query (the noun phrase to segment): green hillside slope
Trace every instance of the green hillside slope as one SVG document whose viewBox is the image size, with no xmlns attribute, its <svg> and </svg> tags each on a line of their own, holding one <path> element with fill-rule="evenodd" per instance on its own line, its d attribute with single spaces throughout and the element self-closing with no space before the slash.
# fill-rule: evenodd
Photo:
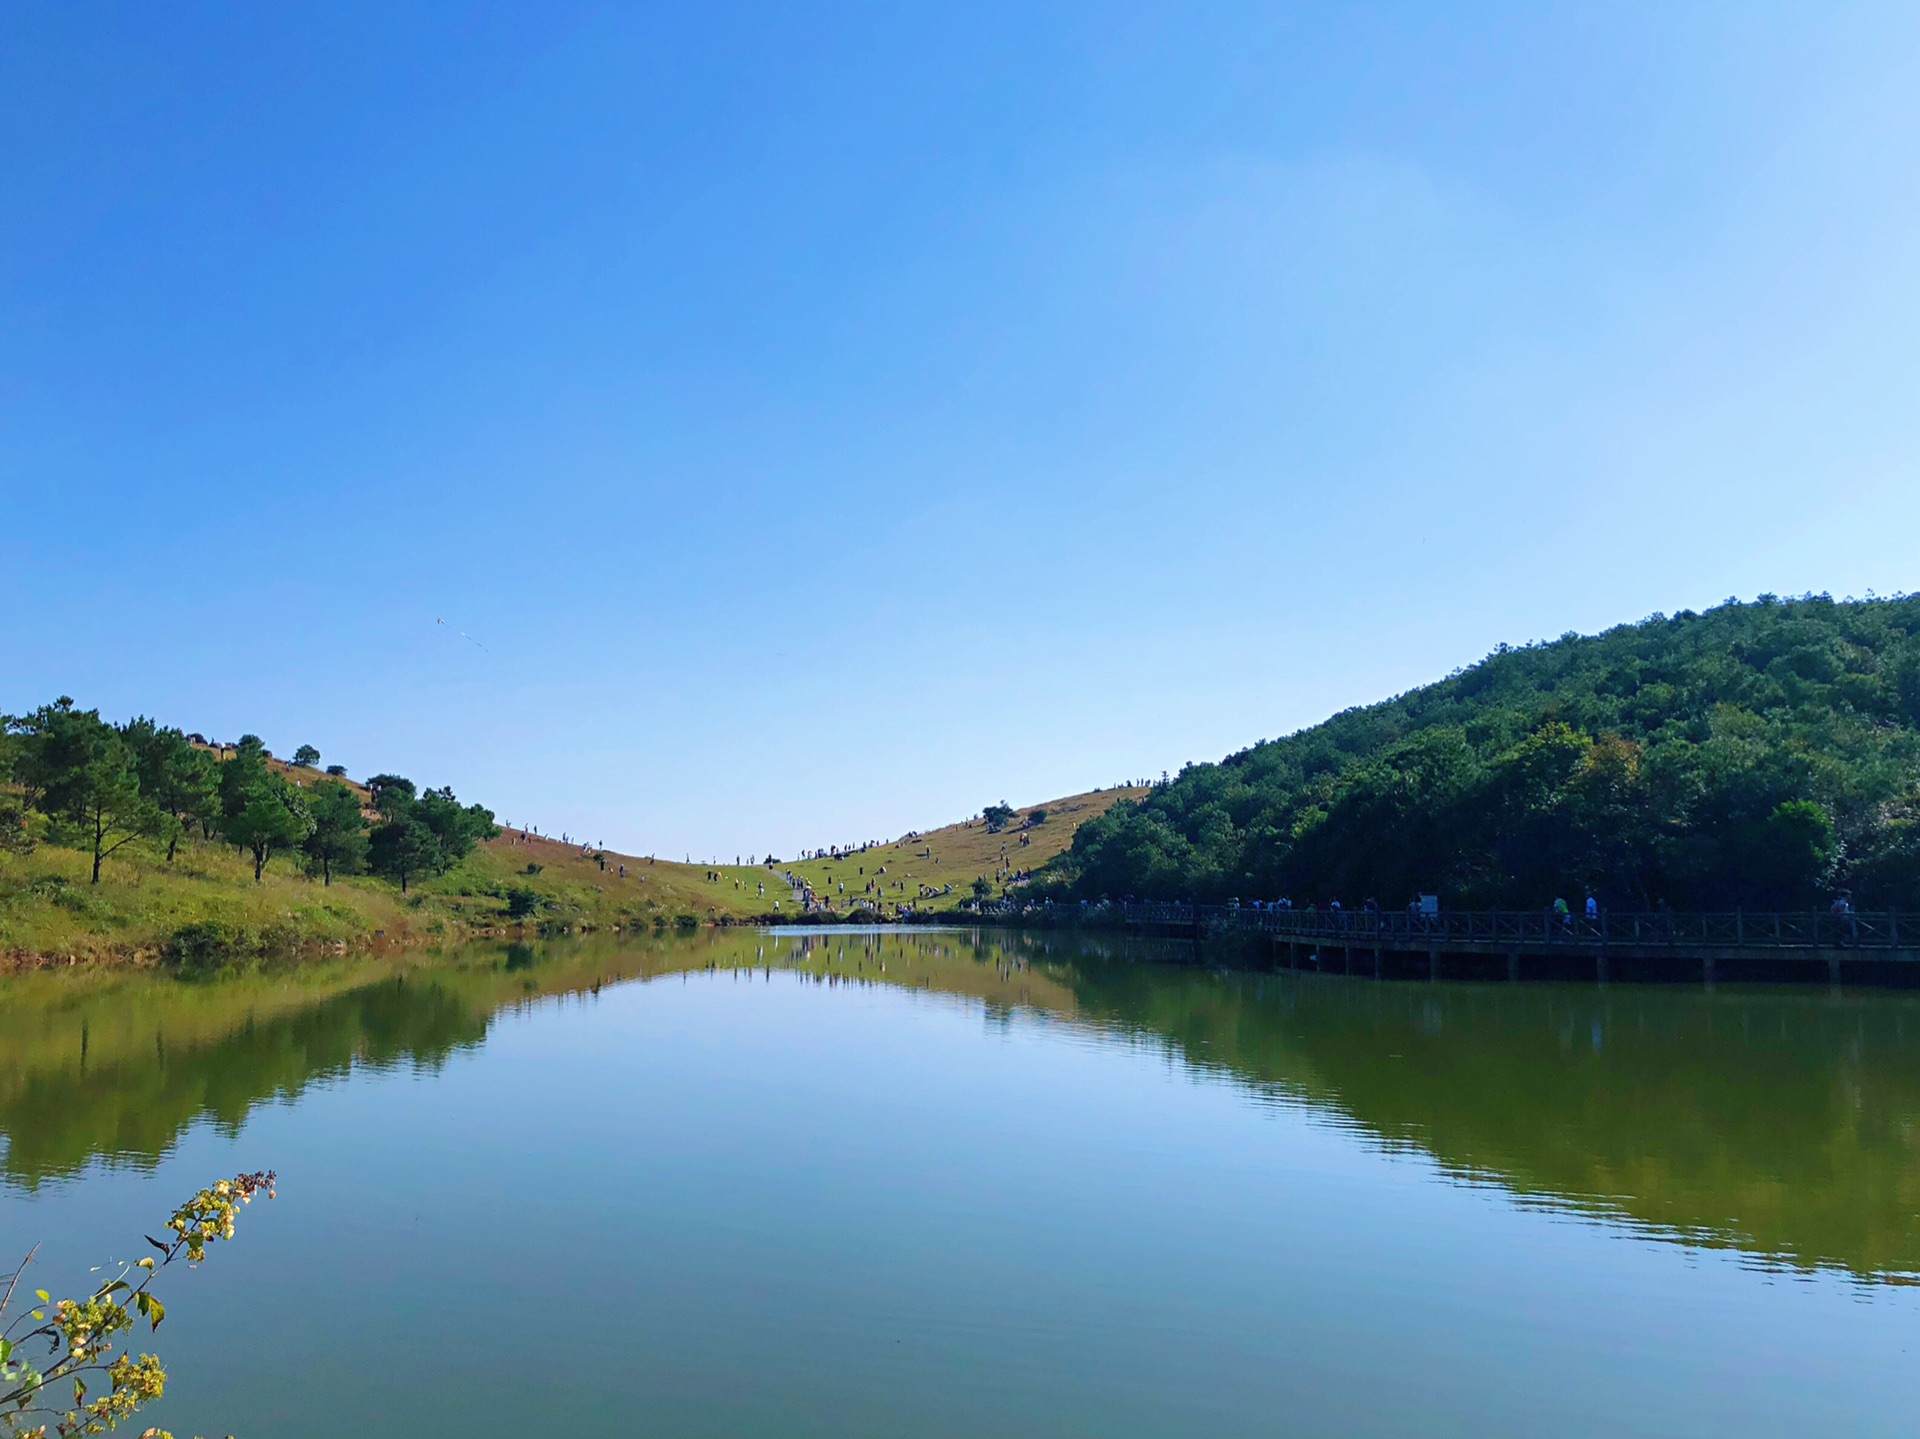
<svg viewBox="0 0 1920 1439">
<path fill-rule="evenodd" d="M 1516 649 L 1505 648 L 1447 679 L 1209 764 L 1190 766 L 1173 782 L 1084 826 L 1044 876 L 1051 891 L 1069 896 L 1254 897 L 1402 904 L 1423 891 L 1463 905 L 1534 906 L 1592 894 L 1611 906 L 1801 907 L 1847 887 L 1858 906 L 1920 906 L 1920 598 L 1856 601 L 1762 598 Z"/>
</svg>

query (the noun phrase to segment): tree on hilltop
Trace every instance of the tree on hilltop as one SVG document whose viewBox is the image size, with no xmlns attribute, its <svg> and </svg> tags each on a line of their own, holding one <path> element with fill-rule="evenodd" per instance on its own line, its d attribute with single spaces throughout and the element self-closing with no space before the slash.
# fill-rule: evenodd
<svg viewBox="0 0 1920 1439">
<path fill-rule="evenodd" d="M 32 849 L 32 839 L 27 823 L 27 806 L 23 800 L 0 790 L 0 851 L 22 853 Z M 17 783 L 17 770 L 23 746 L 23 739 L 15 730 L 15 719 L 11 716 L 0 713 L 0 787 Z"/>
<path fill-rule="evenodd" d="M 417 794 L 417 788 L 411 781 L 396 775 L 383 773 L 368 779 L 367 786 L 374 807 L 384 820 L 393 820 L 411 805 Z"/>
<path fill-rule="evenodd" d="M 23 738 L 15 727 L 18 721 L 12 716 L 0 712 L 0 784 L 17 783 L 16 772 L 23 749 Z"/>
<path fill-rule="evenodd" d="M 250 853 L 254 861 L 254 879 L 260 881 L 265 865 L 274 853 L 300 845 L 312 830 L 314 823 L 304 794 L 281 776 L 273 773 L 266 764 L 268 753 L 257 736 L 243 736 L 235 756 L 221 767 L 220 790 L 223 838 Z"/>
<path fill-rule="evenodd" d="M 104 860 L 135 840 L 156 834 L 161 826 L 161 811 L 141 790 L 132 752 L 120 730 L 100 719 L 97 710 L 79 711 L 68 696 L 11 723 L 22 744 L 16 765 L 38 807 L 57 820 L 91 853 L 91 883 L 98 884 Z"/>
<path fill-rule="evenodd" d="M 354 873 L 364 865 L 369 848 L 368 829 L 358 796 L 345 785 L 332 780 L 315 784 L 309 795 L 308 804 L 314 826 L 302 844 L 310 869 L 317 867 L 325 885 L 330 885 L 333 872 Z"/>
<path fill-rule="evenodd" d="M 374 829 L 370 839 L 369 853 L 371 866 L 375 872 L 397 881 L 403 894 L 407 893 L 411 880 L 421 876 L 437 874 L 445 868 L 444 857 L 431 831 L 417 819 L 409 817 L 386 821 Z"/>
<path fill-rule="evenodd" d="M 377 775 L 368 784 L 381 819 L 370 839 L 370 860 L 372 869 L 398 881 L 404 894 L 414 878 L 442 874 L 465 858 L 477 842 L 499 834 L 492 812 L 477 804 L 461 806 L 450 787 L 418 793 L 412 782 L 395 775 Z"/>
<path fill-rule="evenodd" d="M 499 833 L 492 811 L 478 804 L 461 806 L 450 786 L 426 791 L 416 803 L 416 813 L 434 834 L 450 866 L 465 858 L 480 840 L 493 838 Z"/>
<path fill-rule="evenodd" d="M 162 829 L 167 842 L 166 861 L 173 863 L 179 841 L 191 822 L 209 826 L 217 810 L 218 764 L 208 752 L 193 745 L 179 729 L 162 728 L 149 718 L 137 717 L 126 726 L 124 734 L 132 750 L 140 787 L 166 819 Z"/>
<path fill-rule="evenodd" d="M 310 744 L 303 744 L 296 749 L 291 761 L 296 767 L 311 768 L 317 767 L 321 758 L 321 753 L 316 747 Z"/>
<path fill-rule="evenodd" d="M 1003 801 L 986 807 L 982 812 L 989 833 L 1000 833 L 1016 816 L 1016 811 Z"/>
</svg>

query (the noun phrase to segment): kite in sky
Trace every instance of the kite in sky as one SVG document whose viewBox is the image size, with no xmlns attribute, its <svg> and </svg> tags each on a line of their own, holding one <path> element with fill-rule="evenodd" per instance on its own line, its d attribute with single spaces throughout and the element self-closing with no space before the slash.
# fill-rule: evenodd
<svg viewBox="0 0 1920 1439">
<path fill-rule="evenodd" d="M 483 650 L 483 652 L 490 653 L 486 646 L 463 631 L 456 631 L 461 637 L 467 640 Z M 437 618 L 436 623 L 442 626 L 446 625 L 444 618 Z"/>
</svg>

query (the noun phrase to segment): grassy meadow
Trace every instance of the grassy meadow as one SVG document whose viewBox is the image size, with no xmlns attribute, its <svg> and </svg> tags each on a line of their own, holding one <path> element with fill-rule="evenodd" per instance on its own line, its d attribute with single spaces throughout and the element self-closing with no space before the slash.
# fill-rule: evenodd
<svg viewBox="0 0 1920 1439">
<path fill-rule="evenodd" d="M 1112 788 L 1076 795 L 1018 809 L 1015 819 L 1000 833 L 990 832 L 984 820 L 974 819 L 917 834 L 835 860 L 786 861 L 777 867 L 811 883 L 818 897 L 830 900 L 840 912 L 862 899 L 882 901 L 890 907 L 911 902 L 922 912 L 949 912 L 972 897 L 972 881 L 984 877 L 998 898 L 1010 872 L 1037 871 L 1048 859 L 1068 848 L 1079 826 L 1102 815 L 1122 800 L 1136 800 L 1151 792 L 1144 788 Z M 951 884 L 951 894 L 922 896 L 920 888 L 943 889 Z M 1029 825 L 1035 810 L 1047 812 L 1043 823 Z M 869 893 L 869 883 L 880 886 Z"/>
<path fill-rule="evenodd" d="M 135 842 L 107 858 L 97 885 L 90 882 L 88 854 L 60 843 L 58 830 L 41 819 L 26 852 L 0 848 L 0 966 L 16 969 L 114 960 L 198 962 L 253 955 L 407 947 L 511 934 L 657 929 L 796 917 L 799 909 L 782 874 L 794 872 L 844 916 L 862 899 L 896 913 L 904 901 L 924 912 L 956 911 L 982 877 L 1000 894 L 1014 873 L 1035 870 L 1070 844 L 1076 828 L 1145 790 L 1115 788 L 1027 806 L 998 834 L 978 818 L 913 835 L 842 860 L 787 861 L 771 872 L 763 865 L 710 867 L 595 850 L 510 828 L 475 847 L 443 874 L 415 879 L 404 894 L 389 878 L 339 874 L 329 886 L 308 874 L 298 852 L 275 855 L 256 884 L 251 859 L 235 845 L 208 839 L 182 840 L 171 863 L 158 843 Z M 269 758 L 271 772 L 304 789 L 323 779 L 318 771 Z M 363 786 L 341 778 L 369 807 L 372 799 Z"/>
<path fill-rule="evenodd" d="M 730 886 L 705 882 L 702 868 L 607 854 L 605 870 L 576 847 L 537 837 L 521 843 L 516 832 L 482 844 L 447 874 L 414 883 L 405 895 L 388 881 L 367 876 L 337 877 L 330 886 L 303 874 L 294 859 L 274 859 L 256 885 L 251 860 L 219 842 L 183 843 L 172 865 L 156 847 L 131 845 L 106 862 L 99 885 L 89 884 L 89 858 L 80 851 L 42 842 L 26 855 L 0 852 L 0 960 L 14 965 L 158 958 L 178 932 L 193 926 L 217 926 L 242 949 L 270 952 L 320 946 L 410 945 L 519 931 L 687 926 L 754 917 L 766 911 Z M 515 917 L 510 906 L 514 891 L 521 892 L 527 913 Z"/>
</svg>

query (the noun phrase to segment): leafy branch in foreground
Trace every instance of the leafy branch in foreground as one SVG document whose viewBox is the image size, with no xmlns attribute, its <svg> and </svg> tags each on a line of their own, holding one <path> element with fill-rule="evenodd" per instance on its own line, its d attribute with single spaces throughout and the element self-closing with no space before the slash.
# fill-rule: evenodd
<svg viewBox="0 0 1920 1439">
<path fill-rule="evenodd" d="M 137 1326 L 136 1314 L 157 1331 L 166 1309 L 150 1288 L 157 1273 L 182 1257 L 191 1265 L 204 1260 L 209 1243 L 234 1238 L 236 1210 L 262 1191 L 274 1198 L 274 1172 L 243 1173 L 199 1191 L 167 1220 L 170 1239 L 146 1238 L 157 1253 L 125 1264 L 86 1299 L 53 1301 L 46 1290 L 33 1291 L 39 1305 L 0 1330 L 0 1434 L 31 1439 L 102 1434 L 163 1394 L 166 1373 L 153 1354 L 112 1356 L 114 1337 Z M 9 1279 L 0 1300 L 0 1324 L 4 1321 L 31 1252 Z M 89 1401 L 88 1376 L 106 1376 L 107 1392 Z M 45 1368 L 36 1367 L 29 1356 L 45 1344 Z M 172 1439 L 163 1430 L 147 1429 L 140 1439 Z M 72 1385 L 72 1407 L 52 1392 Z"/>
</svg>

